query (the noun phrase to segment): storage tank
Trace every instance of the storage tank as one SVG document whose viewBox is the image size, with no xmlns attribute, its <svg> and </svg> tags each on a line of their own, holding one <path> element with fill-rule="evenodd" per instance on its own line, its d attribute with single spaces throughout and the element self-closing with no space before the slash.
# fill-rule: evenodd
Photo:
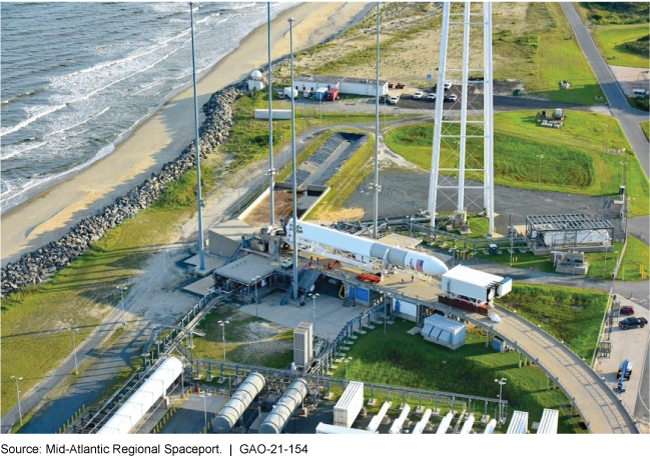
<svg viewBox="0 0 650 457">
<path fill-rule="evenodd" d="M 432 414 L 432 410 L 430 409 L 426 409 L 420 421 L 417 423 L 412 432 L 412 434 L 422 434 L 426 426 L 427 425 Z"/>
<path fill-rule="evenodd" d="M 394 421 L 389 430 L 389 434 L 397 434 L 401 433 L 401 429 L 409 414 L 411 409 L 409 405 L 405 404 L 399 417 Z"/>
<path fill-rule="evenodd" d="M 371 431 L 376 432 L 379 426 L 386 415 L 392 404 L 390 401 L 386 401 L 382 406 L 378 414 L 374 416 L 367 427 L 367 430 Z"/>
<path fill-rule="evenodd" d="M 234 426 L 251 403 L 264 387 L 265 383 L 265 379 L 260 373 L 254 372 L 249 375 L 241 384 L 228 402 L 224 406 L 214 420 L 213 427 L 215 433 L 229 433 Z"/>
<path fill-rule="evenodd" d="M 128 434 L 134 426 L 138 423 L 151 407 L 155 404 L 157 400 L 164 396 L 169 388 L 181 374 L 183 369 L 182 363 L 177 357 L 170 357 L 163 361 L 160 365 L 149 377 L 123 404 L 114 414 L 97 432 L 97 434 Z"/>
<path fill-rule="evenodd" d="M 475 421 L 475 418 L 473 414 L 470 414 L 468 418 L 466 420 L 461 429 L 460 434 L 469 434 Z"/>
<path fill-rule="evenodd" d="M 305 379 L 299 378 L 293 382 L 280 398 L 272 410 L 265 419 L 260 426 L 258 433 L 263 434 L 280 434 L 284 428 L 287 422 L 297 407 L 303 402 L 309 391 L 309 387 Z"/>
<path fill-rule="evenodd" d="M 333 413 L 334 417 L 333 423 L 338 426 L 347 427 L 351 427 L 363 407 L 364 395 L 364 384 L 360 382 L 352 381 L 348 385 L 339 400 L 334 407 Z"/>
<path fill-rule="evenodd" d="M 453 418 L 453 415 L 450 411 L 442 420 L 436 432 L 436 434 L 446 434 L 449 427 Z"/>
<path fill-rule="evenodd" d="M 484 434 L 493 434 L 496 427 L 497 423 L 495 419 L 491 419 L 493 420 L 490 420 L 486 427 L 484 431 Z"/>
</svg>

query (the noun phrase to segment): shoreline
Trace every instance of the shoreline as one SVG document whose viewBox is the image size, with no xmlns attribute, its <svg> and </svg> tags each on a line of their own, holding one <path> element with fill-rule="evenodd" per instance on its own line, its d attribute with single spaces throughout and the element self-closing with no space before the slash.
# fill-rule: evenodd
<svg viewBox="0 0 650 457">
<path fill-rule="evenodd" d="M 15 260 L 22 255 L 60 237 L 81 218 L 91 215 L 140 183 L 165 163 L 174 159 L 194 137 L 192 89 L 192 85 L 167 98 L 153 114 L 131 130 L 129 135 L 116 145 L 113 151 L 73 174 L 64 176 L 60 180 L 35 193 L 25 201 L 5 211 L 2 215 L 2 266 Z M 351 26 L 366 9 L 368 5 L 355 3 L 302 3 L 279 12 L 272 22 L 273 59 L 277 59 L 288 53 L 288 31 L 283 23 L 290 15 L 295 18 L 294 40 L 296 51 L 323 41 Z M 197 93 L 201 107 L 215 91 L 245 78 L 250 72 L 266 63 L 266 23 L 255 28 L 241 40 L 237 47 L 203 74 L 197 84 Z M 338 23 L 331 24 L 331 14 L 345 11 Z M 205 116 L 200 112 L 201 122 Z"/>
</svg>

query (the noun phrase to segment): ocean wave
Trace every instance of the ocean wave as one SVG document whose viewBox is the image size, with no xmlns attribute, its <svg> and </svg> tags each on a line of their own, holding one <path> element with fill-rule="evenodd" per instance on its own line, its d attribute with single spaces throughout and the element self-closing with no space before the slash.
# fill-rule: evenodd
<svg viewBox="0 0 650 457">
<path fill-rule="evenodd" d="M 29 125 L 39 119 L 50 114 L 60 110 L 68 106 L 67 102 L 62 104 L 56 105 L 42 111 L 41 111 L 10 128 L 1 132 L 0 137 L 16 132 Z"/>
<path fill-rule="evenodd" d="M 86 123 L 95 119 L 108 111 L 112 106 L 108 106 L 97 113 L 77 123 L 61 129 L 50 132 L 44 135 L 44 138 L 46 138 L 65 132 L 82 125 L 86 124 Z"/>
<path fill-rule="evenodd" d="M 5 146 L 3 149 L 3 153 L 0 157 L 0 160 L 6 160 L 10 158 L 24 154 L 24 153 L 42 146 L 46 145 L 48 143 L 43 141 L 23 147 L 20 147 L 20 145 Z"/>
<path fill-rule="evenodd" d="M 42 88 L 31 90 L 21 94 L 11 97 L 8 99 L 0 102 L 1 105 L 7 105 L 14 102 L 19 101 L 22 99 L 30 97 L 34 95 L 36 95 L 48 89 L 46 88 L 48 87 L 42 87 Z"/>
</svg>

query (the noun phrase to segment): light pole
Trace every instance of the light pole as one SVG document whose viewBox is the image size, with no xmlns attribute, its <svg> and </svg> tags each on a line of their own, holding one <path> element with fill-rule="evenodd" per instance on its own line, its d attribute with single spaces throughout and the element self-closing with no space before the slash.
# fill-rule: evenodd
<svg viewBox="0 0 650 457">
<path fill-rule="evenodd" d="M 124 284 L 120 285 L 115 287 L 120 290 L 120 307 L 123 312 L 124 310 L 124 298 L 123 293 L 127 288 L 128 287 Z"/>
<path fill-rule="evenodd" d="M 195 138 L 196 160 L 197 186 L 198 210 L 198 225 L 199 247 L 199 257 L 200 263 L 199 267 L 201 271 L 205 270 L 205 261 L 203 237 L 202 222 L 202 203 L 201 181 L 200 158 L 199 129 L 198 118 L 198 108 L 196 82 L 195 48 L 194 41 L 193 8 L 193 3 L 190 1 L 191 37 L 192 61 L 193 100 L 194 104 Z"/>
<path fill-rule="evenodd" d="M 316 298 L 320 296 L 319 295 L 318 293 L 312 293 L 308 294 L 308 297 L 312 299 L 312 319 L 314 335 L 316 332 Z"/>
<path fill-rule="evenodd" d="M 224 363 L 226 360 L 226 346 L 225 327 L 228 323 L 229 325 L 229 321 L 223 321 L 219 320 L 218 323 L 222 330 L 222 335 L 223 353 L 223 357 Z"/>
<path fill-rule="evenodd" d="M 275 226 L 274 189 L 274 177 L 275 173 L 273 151 L 273 121 L 272 114 L 273 110 L 272 105 L 272 67 L 271 44 L 271 2 L 267 2 L 267 35 L 268 41 L 267 46 L 268 68 L 268 97 L 269 105 L 268 109 L 269 117 L 269 166 L 270 188 L 269 199 L 270 197 L 270 225 Z"/>
<path fill-rule="evenodd" d="M 208 422 L 207 421 L 207 392 L 205 389 L 201 395 L 202 399 L 203 397 L 204 415 L 204 427 L 207 433 Z"/>
<path fill-rule="evenodd" d="M 293 26 L 294 18 L 290 17 L 288 20 L 290 28 L 290 60 L 291 88 L 290 92 L 291 96 L 291 130 L 292 138 L 291 142 L 292 160 L 292 205 L 293 209 L 292 214 L 293 222 L 292 226 L 293 230 L 293 266 L 292 271 L 293 287 L 293 296 L 294 300 L 298 301 L 298 257 L 297 234 L 297 175 L 295 125 L 295 93 L 293 41 Z"/>
<path fill-rule="evenodd" d="M 378 160 L 379 138 L 379 109 L 380 69 L 379 65 L 380 61 L 380 2 L 377 2 L 377 16 L 376 39 L 376 91 L 375 134 L 375 150 L 374 173 L 374 179 L 373 188 L 374 192 L 373 209 L 373 236 L 376 240 L 378 237 L 378 223 L 379 201 L 379 171 Z"/>
<path fill-rule="evenodd" d="M 19 382 L 23 380 L 23 377 L 17 377 L 12 375 L 11 377 L 10 375 L 10 379 L 15 380 L 16 384 L 17 402 L 19 414 L 20 425 L 22 426 L 23 424 L 22 413 L 20 399 L 20 395 Z"/>
<path fill-rule="evenodd" d="M 72 334 L 73 348 L 74 362 L 75 370 L 75 374 L 79 375 L 78 374 L 78 366 L 77 359 L 75 334 L 79 331 L 79 328 L 74 328 L 72 329 L 71 330 Z"/>
<path fill-rule="evenodd" d="M 542 160 L 544 157 L 544 155 L 536 155 L 537 158 L 539 158 L 539 164 L 538 183 L 538 190 L 541 190 L 541 172 Z"/>
<path fill-rule="evenodd" d="M 502 423 L 503 419 L 503 402 L 502 397 L 503 387 L 506 383 L 507 379 L 503 378 L 499 379 L 495 379 L 494 382 L 498 383 L 500 388 L 499 399 L 499 423 Z"/>
<path fill-rule="evenodd" d="M 347 381 L 348 375 L 348 364 L 354 359 L 351 357 L 347 357 L 343 360 L 345 364 L 345 378 Z"/>
</svg>

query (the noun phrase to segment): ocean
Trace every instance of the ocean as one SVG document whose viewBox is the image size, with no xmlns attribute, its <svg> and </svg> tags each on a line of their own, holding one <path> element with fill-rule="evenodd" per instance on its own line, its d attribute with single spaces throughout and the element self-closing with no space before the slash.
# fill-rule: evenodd
<svg viewBox="0 0 650 457">
<path fill-rule="evenodd" d="M 1 128 L 0 175 L 2 212 L 24 201 L 34 192 L 89 165 L 107 155 L 139 124 L 152 115 L 168 99 L 191 84 L 190 7 L 185 3 L 8 3 L 1 3 Z M 195 3 L 194 19 L 197 72 L 203 73 L 234 49 L 249 32 L 266 21 L 266 2 L 234 3 Z M 297 3 L 272 3 L 272 16 Z"/>
</svg>

